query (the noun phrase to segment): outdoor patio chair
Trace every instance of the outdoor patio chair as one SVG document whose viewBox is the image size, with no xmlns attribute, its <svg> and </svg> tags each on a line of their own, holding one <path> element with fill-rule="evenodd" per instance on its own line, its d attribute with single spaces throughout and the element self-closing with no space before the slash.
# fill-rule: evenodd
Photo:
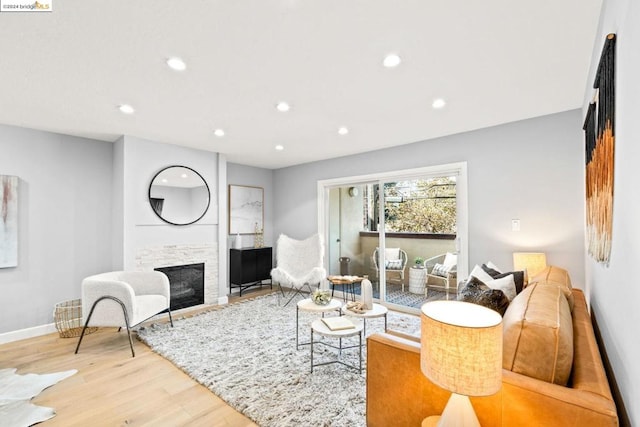
<svg viewBox="0 0 640 427">
<path fill-rule="evenodd" d="M 426 278 L 425 295 L 427 292 L 429 287 L 447 291 L 454 289 L 457 291 L 457 254 L 446 253 L 445 254 L 441 254 L 426 260 L 424 264 L 427 271 Z"/>
<path fill-rule="evenodd" d="M 406 252 L 400 248 L 385 248 L 385 268 L 387 280 L 390 275 L 398 275 L 402 286 L 402 291 L 404 291 L 404 281 L 405 271 L 407 264 L 408 257 Z M 376 270 L 376 278 L 379 278 L 380 267 L 379 266 L 379 248 L 376 248 L 372 256 L 372 260 Z"/>
<path fill-rule="evenodd" d="M 286 297 L 283 286 L 290 288 L 290 295 L 284 307 L 307 287 L 310 294 L 312 290 L 311 285 L 320 285 L 327 276 L 326 271 L 323 266 L 324 247 L 319 234 L 315 234 L 304 240 L 296 240 L 281 233 L 276 244 L 276 263 L 277 267 L 271 270 L 271 280 L 279 285 L 281 296 Z"/>
</svg>

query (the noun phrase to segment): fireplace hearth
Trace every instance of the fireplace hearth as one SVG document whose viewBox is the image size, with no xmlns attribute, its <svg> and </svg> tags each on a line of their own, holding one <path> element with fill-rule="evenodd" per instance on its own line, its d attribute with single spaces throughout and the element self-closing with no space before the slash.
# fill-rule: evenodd
<svg viewBox="0 0 640 427">
<path fill-rule="evenodd" d="M 170 306 L 170 310 L 176 310 L 197 305 L 204 304 L 204 262 L 197 264 L 192 264 L 155 268 L 155 270 L 165 273 L 168 276 L 170 284 L 170 293 L 171 297 Z"/>
</svg>

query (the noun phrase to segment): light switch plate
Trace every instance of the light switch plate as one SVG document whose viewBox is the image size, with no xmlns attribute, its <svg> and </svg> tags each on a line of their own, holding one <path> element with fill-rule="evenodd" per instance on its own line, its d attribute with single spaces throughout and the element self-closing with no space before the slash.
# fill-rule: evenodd
<svg viewBox="0 0 640 427">
<path fill-rule="evenodd" d="M 511 221 L 512 227 L 512 231 L 520 231 L 520 220 L 518 219 L 512 219 L 512 223 Z"/>
</svg>

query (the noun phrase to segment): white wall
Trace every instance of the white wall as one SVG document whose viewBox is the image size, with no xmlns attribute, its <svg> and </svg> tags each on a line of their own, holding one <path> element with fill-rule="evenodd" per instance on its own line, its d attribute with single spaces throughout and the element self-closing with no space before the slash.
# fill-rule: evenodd
<svg viewBox="0 0 640 427">
<path fill-rule="evenodd" d="M 261 187 L 264 189 L 264 245 L 273 247 L 275 240 L 274 234 L 273 205 L 274 192 L 273 175 L 273 170 L 253 167 L 231 163 L 227 163 L 227 181 L 228 185 L 239 185 Z M 242 235 L 242 246 L 253 246 L 253 235 Z M 229 247 L 233 247 L 233 242 L 234 236 L 229 236 Z M 220 233 L 228 235 L 228 229 Z"/>
<path fill-rule="evenodd" d="M 467 161 L 469 188 L 469 253 L 471 265 L 489 260 L 506 269 L 512 268 L 512 252 L 522 250 L 546 251 L 548 262 L 568 269 L 576 286 L 582 287 L 584 283 L 584 268 L 583 249 L 584 237 L 583 144 L 581 111 L 576 110 L 388 149 L 275 170 L 274 185 L 277 190 L 274 202 L 275 232 L 288 234 L 295 238 L 303 238 L 317 231 L 316 180 Z M 511 219 L 521 219 L 521 232 L 511 232 Z"/>
<path fill-rule="evenodd" d="M 0 125 L 0 174 L 19 176 L 19 256 L 17 268 L 0 269 L 0 333 L 44 325 L 53 322 L 53 308 L 57 302 L 80 297 L 80 284 L 83 277 L 111 269 L 111 241 L 112 158 L 113 148 L 111 143 L 15 127 Z"/>
<path fill-rule="evenodd" d="M 612 367 L 615 380 L 623 401 L 619 408 L 621 415 L 621 425 L 640 425 L 640 340 L 635 328 L 640 324 L 640 311 L 637 306 L 640 299 L 640 287 L 637 283 L 637 265 L 640 258 L 640 198 L 638 192 L 638 166 L 640 162 L 640 130 L 637 125 L 640 111 L 640 5 L 638 1 L 608 0 L 604 2 L 594 49 L 584 105 L 585 110 L 593 95 L 592 85 L 606 33 L 617 33 L 616 54 L 616 121 L 613 234 L 611 258 L 609 267 L 596 263 L 586 254 L 586 281 L 592 312 L 603 337 L 607 356 Z"/>
</svg>

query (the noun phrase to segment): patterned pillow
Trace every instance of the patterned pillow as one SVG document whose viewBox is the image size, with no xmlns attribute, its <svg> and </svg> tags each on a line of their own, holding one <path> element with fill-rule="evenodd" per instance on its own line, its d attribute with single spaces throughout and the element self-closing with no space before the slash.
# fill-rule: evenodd
<svg viewBox="0 0 640 427">
<path fill-rule="evenodd" d="M 400 259 L 396 260 L 387 260 L 385 264 L 385 268 L 387 269 L 394 270 L 398 270 L 402 269 L 402 260 Z"/>
<path fill-rule="evenodd" d="M 481 281 L 475 277 L 470 277 L 470 278 L 462 290 L 458 295 L 457 300 L 478 304 L 494 310 L 502 315 L 503 317 L 509 305 L 509 300 L 502 290 L 495 289 L 491 289 Z"/>
<path fill-rule="evenodd" d="M 447 277 L 453 266 L 447 266 L 442 264 L 436 263 L 433 268 L 431 274 L 434 275 L 443 277 Z"/>
</svg>

